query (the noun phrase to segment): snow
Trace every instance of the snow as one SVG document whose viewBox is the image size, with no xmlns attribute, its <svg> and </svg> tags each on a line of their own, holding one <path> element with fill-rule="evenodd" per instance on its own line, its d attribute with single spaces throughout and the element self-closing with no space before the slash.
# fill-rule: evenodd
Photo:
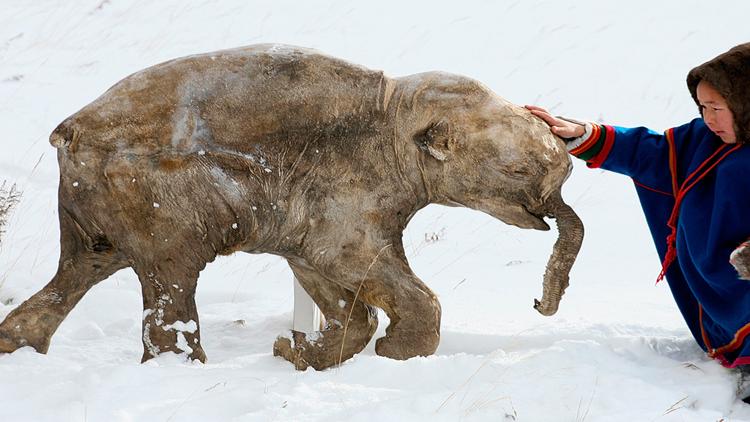
<svg viewBox="0 0 750 422">
<path fill-rule="evenodd" d="M 198 327 L 196 321 L 191 320 L 187 322 L 177 321 L 172 324 L 169 324 L 162 327 L 165 331 L 172 330 L 183 332 L 194 333 L 197 331 Z"/>
<path fill-rule="evenodd" d="M 177 338 L 176 347 L 180 350 L 189 355 L 189 354 L 193 352 L 193 350 L 189 345 L 187 340 L 185 337 L 183 332 L 179 331 L 177 333 Z"/>
<path fill-rule="evenodd" d="M 442 339 L 436 355 L 398 362 L 375 355 L 373 340 L 365 351 L 336 369 L 298 372 L 289 363 L 272 355 L 272 342 L 292 326 L 292 275 L 284 260 L 271 256 L 239 255 L 218 259 L 202 272 L 197 294 L 202 345 L 208 356 L 207 364 L 186 361 L 184 355 L 166 354 L 140 365 L 143 309 L 138 281 L 132 270 L 122 270 L 90 291 L 61 325 L 45 356 L 26 348 L 0 357 L 0 421 L 144 421 L 148 420 L 201 421 L 431 420 L 436 421 L 750 421 L 750 407 L 735 399 L 736 375 L 705 357 L 688 333 L 664 283 L 653 287 L 660 266 L 629 180 L 576 164 L 563 195 L 585 222 L 587 235 L 558 314 L 547 319 L 532 309 L 533 298 L 541 296 L 541 278 L 557 233 L 515 229 L 472 210 L 431 206 L 419 212 L 404 233 L 404 246 L 412 268 L 439 296 L 442 306 Z M 474 77 L 513 103 L 545 105 L 555 114 L 625 125 L 646 125 L 658 131 L 685 122 L 697 114 L 683 81 L 688 69 L 747 39 L 746 20 L 750 6 L 745 0 L 710 3 L 694 0 L 607 2 L 594 0 L 564 1 L 354 2 L 331 0 L 317 2 L 214 0 L 200 2 L 123 0 L 4 2 L 0 16 L 0 127 L 3 131 L 0 177 L 18 185 L 25 194 L 10 221 L 0 252 L 0 319 L 49 281 L 56 270 L 59 251 L 56 199 L 58 179 L 56 153 L 46 140 L 57 124 L 130 73 L 175 57 L 255 43 L 286 43 L 310 47 L 395 76 L 440 69 Z M 381 312 L 377 337 L 383 336 L 387 320 Z"/>
</svg>

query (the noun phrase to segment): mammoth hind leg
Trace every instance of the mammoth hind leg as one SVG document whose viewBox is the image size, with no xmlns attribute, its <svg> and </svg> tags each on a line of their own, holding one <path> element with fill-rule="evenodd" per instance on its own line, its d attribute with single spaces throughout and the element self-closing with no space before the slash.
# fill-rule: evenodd
<svg viewBox="0 0 750 422">
<path fill-rule="evenodd" d="M 369 343 L 377 327 L 377 310 L 360 300 L 355 301 L 355 294 L 327 280 L 313 269 L 303 264 L 294 264 L 290 262 L 290 266 L 299 282 L 320 308 L 326 319 L 325 327 L 320 331 L 305 333 L 292 330 L 290 337 L 280 336 L 274 344 L 274 355 L 280 356 L 294 364 L 296 369 L 303 370 L 310 366 L 318 371 L 341 363 L 358 353 Z"/>
<path fill-rule="evenodd" d="M 124 258 L 105 238 L 93 239 L 74 221 L 72 216 L 61 207 L 59 211 L 61 239 L 61 251 L 58 269 L 51 281 L 43 288 L 25 301 L 10 313 L 0 325 L 0 352 L 10 353 L 21 347 L 30 346 L 40 353 L 47 353 L 52 336 L 65 318 L 87 292 L 98 283 L 128 265 Z"/>
<path fill-rule="evenodd" d="M 206 361 L 206 356 L 200 342 L 200 329 L 195 297 L 198 276 L 201 268 L 196 268 L 195 264 L 184 262 L 176 262 L 171 259 L 165 259 L 147 263 L 137 264 L 134 268 L 141 283 L 144 309 L 142 322 L 143 362 L 166 352 L 185 353 L 193 360 Z"/>
</svg>

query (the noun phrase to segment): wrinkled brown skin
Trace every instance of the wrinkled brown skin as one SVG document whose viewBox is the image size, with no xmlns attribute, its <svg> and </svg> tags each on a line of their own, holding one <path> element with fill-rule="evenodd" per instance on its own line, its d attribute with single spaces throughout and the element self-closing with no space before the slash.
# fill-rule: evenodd
<svg viewBox="0 0 750 422">
<path fill-rule="evenodd" d="M 58 126 L 49 139 L 58 149 L 61 252 L 58 272 L 49 284 L 9 314 L 0 326 L 0 351 L 9 352 L 26 345 L 46 353 L 55 329 L 90 288 L 119 269 L 133 267 L 143 287 L 143 361 L 165 352 L 187 352 L 191 358 L 205 361 L 194 298 L 198 274 L 214 257 L 239 251 L 276 254 L 287 259 L 297 279 L 320 307 L 328 323 L 323 332 L 297 333 L 277 339 L 273 352 L 294 363 L 296 368 L 327 368 L 351 357 L 366 347 L 377 327 L 375 307 L 383 309 L 391 320 L 385 336 L 376 342 L 377 355 L 400 359 L 433 354 L 439 342 L 441 308 L 435 294 L 410 270 L 401 240 L 403 230 L 416 211 L 432 203 L 476 209 L 517 227 L 548 230 L 544 216 L 556 217 L 560 234 L 545 274 L 543 299 L 534 306 L 544 315 L 555 314 L 582 239 L 583 227 L 575 212 L 561 200 L 560 189 L 572 166 L 562 142 L 551 134 L 546 125 L 524 109 L 508 103 L 474 80 L 446 73 L 433 72 L 395 78 L 299 47 L 260 45 L 173 60 L 130 75 Z"/>
</svg>

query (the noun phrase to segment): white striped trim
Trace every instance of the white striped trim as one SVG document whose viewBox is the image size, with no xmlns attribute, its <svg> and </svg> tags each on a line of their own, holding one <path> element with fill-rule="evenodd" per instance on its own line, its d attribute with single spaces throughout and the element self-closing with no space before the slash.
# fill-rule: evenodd
<svg viewBox="0 0 750 422">
<path fill-rule="evenodd" d="M 566 147 L 567 151 L 571 151 L 577 148 L 590 138 L 593 132 L 593 125 L 587 122 L 583 125 L 585 130 L 584 134 L 576 138 L 572 138 L 572 139 L 566 142 Z"/>
</svg>

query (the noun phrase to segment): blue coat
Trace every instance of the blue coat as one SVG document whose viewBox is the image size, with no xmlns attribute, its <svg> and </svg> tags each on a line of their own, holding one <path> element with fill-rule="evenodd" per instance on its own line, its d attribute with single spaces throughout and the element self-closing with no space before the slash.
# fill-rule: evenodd
<svg viewBox="0 0 750 422">
<path fill-rule="evenodd" d="M 667 253 L 667 238 L 672 231 L 668 225 L 681 185 L 698 167 L 718 149 L 723 148 L 711 161 L 724 157 L 683 195 L 676 222 L 676 258 L 666 270 L 666 279 L 676 302 L 695 339 L 707 353 L 729 367 L 750 363 L 750 281 L 740 279 L 729 261 L 730 253 L 750 236 L 750 145 L 735 146 L 725 144 L 707 128 L 702 119 L 698 118 L 686 124 L 659 134 L 644 128 L 630 128 L 596 125 L 590 137 L 570 153 L 585 160 L 590 167 L 599 167 L 632 177 L 659 256 L 663 261 Z"/>
</svg>

